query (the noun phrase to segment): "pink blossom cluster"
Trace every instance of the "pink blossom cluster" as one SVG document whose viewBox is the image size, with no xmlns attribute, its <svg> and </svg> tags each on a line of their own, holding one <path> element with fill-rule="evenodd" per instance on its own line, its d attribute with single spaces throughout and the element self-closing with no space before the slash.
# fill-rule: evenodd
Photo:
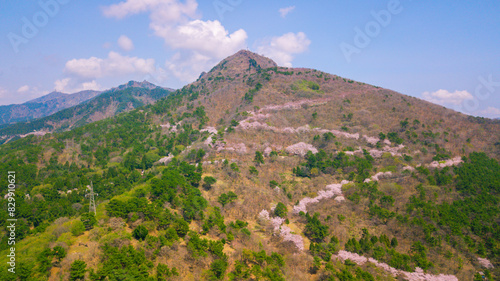
<svg viewBox="0 0 500 281">
<path fill-rule="evenodd" d="M 342 137 L 356 139 L 357 141 L 360 137 L 359 133 L 355 133 L 353 134 L 336 130 L 327 130 L 327 132 L 331 132 L 333 134 L 338 137 Z"/>
<path fill-rule="evenodd" d="M 407 166 L 403 167 L 403 172 L 404 170 L 415 171 L 415 170 L 416 169 L 411 166 Z"/>
<path fill-rule="evenodd" d="M 213 139 L 212 136 L 209 136 L 204 142 L 205 145 L 207 145 L 211 146 L 212 144 Z"/>
<path fill-rule="evenodd" d="M 240 144 L 235 144 L 229 145 L 225 147 L 225 150 L 229 151 L 233 151 L 239 153 L 239 154 L 243 154 L 247 153 L 247 149 L 244 143 L 238 143 Z"/>
<path fill-rule="evenodd" d="M 488 269 L 493 269 L 494 267 L 492 263 L 487 259 L 478 257 L 478 260 L 481 265 L 482 266 Z"/>
<path fill-rule="evenodd" d="M 273 226 L 273 230 L 278 233 L 279 236 L 283 238 L 284 241 L 291 241 L 300 251 L 304 250 L 304 247 L 303 240 L 302 236 L 296 234 L 292 234 L 292 233 L 291 229 L 287 226 L 283 225 L 284 221 L 286 220 L 280 217 L 273 217 L 271 218 L 268 211 L 264 209 L 259 214 L 259 218 L 270 221 L 271 225 Z"/>
<path fill-rule="evenodd" d="M 348 138 L 358 139 L 360 138 L 359 133 L 352 134 L 336 130 L 330 130 L 318 128 L 311 129 L 308 124 L 297 128 L 289 127 L 279 128 L 263 123 L 254 120 L 254 117 L 250 117 L 240 122 L 237 128 L 245 130 L 254 129 L 258 129 L 267 130 L 279 133 L 301 133 L 308 132 L 312 131 L 324 134 L 330 132 L 336 136 Z"/>
<path fill-rule="evenodd" d="M 278 216 L 270 218 L 270 222 L 273 227 L 274 231 L 278 231 L 283 223 L 284 223 L 285 219 Z"/>
<path fill-rule="evenodd" d="M 340 195 L 342 196 L 337 196 L 334 200 L 337 202 L 341 202 L 346 200 L 344 196 Z"/>
<path fill-rule="evenodd" d="M 380 139 L 376 137 L 372 137 L 364 135 L 363 134 L 363 138 L 365 138 L 365 140 L 369 143 L 373 145 L 378 144 L 376 143 L 380 141 Z"/>
<path fill-rule="evenodd" d="M 442 274 L 436 275 L 426 274 L 421 268 L 417 267 L 414 272 L 408 272 L 396 269 L 390 266 L 385 263 L 379 262 L 372 258 L 367 258 L 358 254 L 345 251 L 342 250 L 335 256 L 342 261 L 344 261 L 348 259 L 355 263 L 359 265 L 363 265 L 367 262 L 371 262 L 376 266 L 390 273 L 394 277 L 400 275 L 404 278 L 410 281 L 459 281 L 456 277 L 452 275 L 446 275 Z"/>
<path fill-rule="evenodd" d="M 271 147 L 266 147 L 264 150 L 263 154 L 267 157 L 270 156 L 270 155 L 273 150 Z"/>
<path fill-rule="evenodd" d="M 341 181 L 343 182 L 339 184 L 335 184 L 327 185 L 325 190 L 321 190 L 318 192 L 318 196 L 314 197 L 315 198 L 306 197 L 299 201 L 299 204 L 294 206 L 293 211 L 293 213 L 297 214 L 301 212 L 307 213 L 307 205 L 317 203 L 321 200 L 323 199 L 327 199 L 331 198 L 335 196 L 343 198 L 341 189 L 343 184 L 345 184 L 349 182 L 347 181 Z M 343 201 L 342 199 L 339 199 L 338 202 Z"/>
<path fill-rule="evenodd" d="M 241 121 L 237 127 L 238 128 L 245 130 L 254 129 L 260 129 L 274 131 L 276 132 L 278 130 L 276 127 L 270 126 L 264 123 L 261 123 L 257 121 L 250 122 L 249 119 L 244 119 L 246 120 Z"/>
<path fill-rule="evenodd" d="M 34 131 L 26 134 L 21 134 L 20 137 L 23 138 L 30 135 L 41 136 L 43 136 L 48 133 L 44 131 Z"/>
<path fill-rule="evenodd" d="M 429 280 L 430 281 L 458 281 L 457 277 L 453 275 L 443 275 L 445 274 L 433 275 L 424 273 L 423 269 L 416 267 L 415 272 L 408 272 L 402 271 L 403 274 L 407 277 L 409 281 L 425 281 Z"/>
<path fill-rule="evenodd" d="M 284 241 L 291 241 L 300 251 L 304 250 L 303 237 L 297 234 L 292 234 L 292 233 L 291 229 L 287 226 L 286 225 L 282 225 L 280 228 L 280 232 L 279 233 L 280 237 L 282 237 Z"/>
<path fill-rule="evenodd" d="M 254 112 L 248 111 L 246 112 L 251 115 L 250 116 L 250 117 L 245 120 L 255 120 L 266 119 L 272 116 L 270 115 L 272 114 L 265 114 L 259 113 L 255 114 Z"/>
<path fill-rule="evenodd" d="M 165 123 L 167 124 L 163 124 L 159 125 L 163 128 L 171 129 L 169 130 L 172 132 L 177 132 L 177 124 L 170 125 L 172 124 L 169 123 Z M 178 124 L 180 124 L 179 122 Z"/>
<path fill-rule="evenodd" d="M 393 156 L 402 156 L 402 154 L 398 151 L 405 147 L 404 145 L 400 144 L 400 145 L 396 147 L 392 147 L 386 146 L 382 149 L 386 152 L 392 153 L 390 154 Z"/>
<path fill-rule="evenodd" d="M 384 152 L 388 152 L 391 153 L 392 156 L 401 156 L 401 153 L 399 152 L 398 151 L 404 148 L 404 145 L 400 145 L 396 147 L 393 147 L 385 146 L 382 150 L 372 149 L 368 151 L 372 157 L 378 158 L 382 156 Z"/>
<path fill-rule="evenodd" d="M 384 151 L 381 151 L 376 149 L 372 149 L 368 151 L 372 157 L 377 158 L 381 157 L 383 155 Z"/>
<path fill-rule="evenodd" d="M 357 149 L 359 150 L 351 151 L 345 151 L 343 152 L 347 155 L 354 155 L 356 153 L 361 153 L 364 151 L 360 148 Z"/>
<path fill-rule="evenodd" d="M 221 141 L 216 141 L 215 144 L 208 144 L 215 148 L 217 152 L 219 152 L 223 151 L 223 150 L 236 152 L 240 154 L 244 154 L 247 153 L 247 149 L 245 144 L 244 143 L 232 144 L 226 144 L 225 142 Z"/>
<path fill-rule="evenodd" d="M 263 209 L 259 214 L 259 216 L 258 214 L 259 218 L 263 219 L 268 220 L 270 219 L 269 212 L 267 210 Z"/>
<path fill-rule="evenodd" d="M 158 162 L 164 164 L 166 164 L 172 160 L 174 156 L 173 155 L 169 155 L 169 156 L 164 157 L 159 160 Z"/>
<path fill-rule="evenodd" d="M 449 166 L 457 165 L 463 162 L 460 156 L 457 156 L 457 157 L 445 161 L 441 163 L 437 161 L 434 161 L 429 164 L 428 163 L 428 167 L 435 168 L 443 168 Z"/>
<path fill-rule="evenodd" d="M 200 132 L 204 132 L 206 131 L 210 133 L 211 134 L 216 134 L 218 133 L 215 127 L 211 127 L 209 126 L 204 129 L 200 130 Z"/>
<path fill-rule="evenodd" d="M 365 182 L 375 181 L 379 181 L 380 178 L 390 176 L 392 175 L 392 172 L 390 171 L 386 172 L 380 172 L 376 174 L 369 179 L 365 179 L 364 182 L 367 183 Z"/>
<path fill-rule="evenodd" d="M 305 143 L 303 142 L 299 142 L 299 143 L 289 146 L 285 149 L 288 153 L 296 155 L 299 155 L 303 157 L 307 154 L 308 151 L 310 151 L 314 154 L 316 154 L 318 151 L 315 147 L 310 144 Z"/>
</svg>

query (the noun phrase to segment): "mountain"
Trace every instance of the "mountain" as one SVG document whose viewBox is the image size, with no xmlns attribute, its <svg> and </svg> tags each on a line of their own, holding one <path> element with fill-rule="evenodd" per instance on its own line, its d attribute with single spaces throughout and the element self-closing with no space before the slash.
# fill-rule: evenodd
<svg viewBox="0 0 500 281">
<path fill-rule="evenodd" d="M 164 90 L 131 88 L 103 94 L 87 103 L 92 111 L 100 106 L 91 103 L 107 94 L 115 101 L 126 93 L 157 91 L 156 102 L 93 122 L 41 137 L 33 135 L 0 145 L 0 174 L 15 174 L 15 195 L 16 241 L 15 248 L 17 277 L 27 280 L 47 279 L 128 280 L 497 280 L 500 275 L 500 121 L 468 116 L 425 101 L 386 89 L 308 68 L 285 68 L 262 56 L 243 50 L 225 59 L 196 81 L 160 98 Z M 0 212 L 0 260 L 5 268 L 0 271 L 0 279 L 9 280 L 10 231 L 7 212 Z M 6 209 L 12 196 L 7 188 L 0 192 L 0 201 Z M 96 210 L 89 203 L 90 185 L 95 193 Z"/>
<path fill-rule="evenodd" d="M 76 105 L 93 98 L 101 93 L 100 91 L 92 91 L 83 91 L 72 94 L 67 94 L 55 91 L 46 95 L 29 101 L 22 104 L 15 104 L 3 106 L 0 106 L 0 126 L 11 123 L 23 122 L 47 116 L 55 113 L 59 111 Z"/>
<path fill-rule="evenodd" d="M 55 131 L 61 131 L 69 129 L 110 117 L 116 114 L 123 112 L 152 103 L 158 99 L 167 96 L 173 89 L 159 87 L 146 81 L 140 82 L 131 81 L 126 84 L 120 86 L 106 91 L 94 98 L 58 112 L 49 116 L 26 122 L 14 124 L 0 129 L 0 137 L 5 141 L 17 136 L 26 136 L 27 134 L 34 133 L 42 134 Z M 57 98 L 43 102 L 48 103 L 60 99 L 61 96 L 54 92 L 52 96 Z M 39 104 L 34 101 L 28 104 Z"/>
</svg>

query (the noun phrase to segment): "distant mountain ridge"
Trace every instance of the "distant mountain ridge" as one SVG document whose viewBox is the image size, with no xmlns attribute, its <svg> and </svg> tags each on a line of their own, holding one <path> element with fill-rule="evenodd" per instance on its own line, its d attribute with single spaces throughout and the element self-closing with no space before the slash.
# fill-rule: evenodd
<svg viewBox="0 0 500 281">
<path fill-rule="evenodd" d="M 23 122 L 43 117 L 48 116 L 62 110 L 79 104 L 95 97 L 102 93 L 102 91 L 98 91 L 86 90 L 87 91 L 82 91 L 72 94 L 68 94 L 56 91 L 52 92 L 47 95 L 28 101 L 22 104 L 15 104 L 0 106 L 0 125 L 12 123 Z"/>
<path fill-rule="evenodd" d="M 148 104 L 154 103 L 155 101 L 168 95 L 174 89 L 160 87 L 146 81 L 141 82 L 131 81 L 127 83 L 103 92 L 97 92 L 96 96 L 82 101 L 71 107 L 62 109 L 50 115 L 26 122 L 21 122 L 10 125 L 3 125 L 0 131 L 0 136 L 2 143 L 18 136 L 23 136 L 30 133 L 38 131 L 46 132 L 62 131 L 107 118 L 119 113 L 131 110 L 142 106 Z M 35 108 L 58 103 L 58 101 L 72 95 L 54 92 L 48 95 L 29 102 L 25 104 L 26 108 Z"/>
</svg>

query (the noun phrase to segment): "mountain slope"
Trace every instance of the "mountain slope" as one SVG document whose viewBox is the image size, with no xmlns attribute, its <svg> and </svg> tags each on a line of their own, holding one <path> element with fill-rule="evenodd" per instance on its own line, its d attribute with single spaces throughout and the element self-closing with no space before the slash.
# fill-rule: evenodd
<svg viewBox="0 0 500 281">
<path fill-rule="evenodd" d="M 241 51 L 223 61 L 196 81 L 143 108 L 43 137 L 30 136 L 0 146 L 0 173 L 16 172 L 16 201 L 18 225 L 16 249 L 20 271 L 28 278 L 68 279 L 70 275 L 84 275 L 87 279 L 184 280 L 470 280 L 480 278 L 480 271 L 491 281 L 500 275 L 500 177 L 500 122 L 474 118 L 399 93 L 310 69 L 277 67 L 271 60 L 247 51 Z M 91 183 L 98 194 L 96 216 L 88 214 L 88 200 L 83 196 Z M 7 262 L 8 231 L 4 231 L 0 245 L 1 262 Z M 7 222 L 7 214 L 0 212 L 0 222 Z M 2 196 L 1 203 L 7 208 L 8 199 Z"/>
<path fill-rule="evenodd" d="M 58 112 L 52 115 L 28 122 L 20 123 L 16 124 L 0 129 L 0 135 L 4 140 L 11 138 L 15 135 L 24 135 L 36 131 L 49 132 L 60 131 L 79 126 L 113 116 L 116 114 L 136 108 L 153 102 L 168 95 L 172 89 L 165 89 L 154 85 L 146 81 L 140 82 L 131 81 L 128 83 L 105 92 L 93 99 Z"/>
<path fill-rule="evenodd" d="M 79 104 L 93 98 L 101 93 L 100 91 L 82 91 L 72 94 L 66 94 L 58 92 L 53 92 L 47 95 L 34 99 L 22 104 L 17 104 L 2 106 L 0 106 L 0 126 L 6 124 L 19 122 L 23 122 L 47 116 L 55 113 L 59 111 Z"/>
</svg>

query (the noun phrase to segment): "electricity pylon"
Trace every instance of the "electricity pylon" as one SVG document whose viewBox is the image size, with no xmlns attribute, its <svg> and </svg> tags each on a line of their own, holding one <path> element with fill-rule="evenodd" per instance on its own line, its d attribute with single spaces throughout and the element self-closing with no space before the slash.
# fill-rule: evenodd
<svg viewBox="0 0 500 281">
<path fill-rule="evenodd" d="M 84 196 L 90 198 L 89 207 L 89 212 L 94 212 L 94 215 L 96 215 L 96 210 L 95 197 L 93 196 L 98 196 L 98 194 L 93 192 L 93 186 L 92 181 L 90 186 L 87 186 L 87 194 Z"/>
</svg>

